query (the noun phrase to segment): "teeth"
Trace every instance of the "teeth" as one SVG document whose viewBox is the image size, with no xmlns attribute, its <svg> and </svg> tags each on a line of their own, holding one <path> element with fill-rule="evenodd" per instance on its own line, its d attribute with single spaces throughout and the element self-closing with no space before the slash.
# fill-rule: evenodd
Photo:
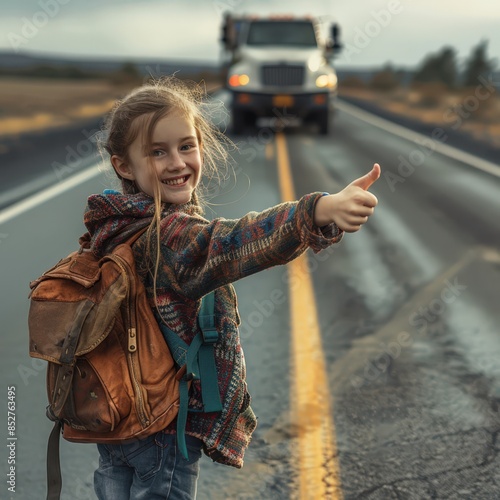
<svg viewBox="0 0 500 500">
<path fill-rule="evenodd" d="M 188 177 L 184 177 L 180 178 L 171 180 L 165 180 L 161 182 L 168 185 L 177 185 L 186 182 L 187 178 Z"/>
</svg>

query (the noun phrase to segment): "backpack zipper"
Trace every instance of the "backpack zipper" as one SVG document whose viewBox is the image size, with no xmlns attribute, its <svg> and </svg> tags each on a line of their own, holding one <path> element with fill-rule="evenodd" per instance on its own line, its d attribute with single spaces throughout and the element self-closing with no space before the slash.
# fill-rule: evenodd
<svg viewBox="0 0 500 500">
<path fill-rule="evenodd" d="M 140 367 L 138 362 L 136 362 L 137 356 L 137 331 L 135 321 L 131 319 L 133 315 L 134 319 L 136 315 L 132 313 L 136 308 L 135 298 L 131 290 L 133 289 L 134 279 L 132 271 L 128 273 L 126 268 L 130 269 L 130 266 L 122 258 L 117 255 L 109 255 L 108 258 L 117 264 L 121 269 L 126 281 L 128 302 L 127 306 L 128 320 L 127 330 L 128 340 L 128 350 L 127 357 L 132 381 L 136 398 L 136 408 L 142 427 L 147 427 L 150 423 L 145 406 L 144 399 L 139 382 L 140 376 Z"/>
</svg>

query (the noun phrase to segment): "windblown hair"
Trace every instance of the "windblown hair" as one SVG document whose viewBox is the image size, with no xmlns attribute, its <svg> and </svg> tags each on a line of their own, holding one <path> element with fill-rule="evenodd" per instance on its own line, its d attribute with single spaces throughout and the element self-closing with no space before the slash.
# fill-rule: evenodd
<svg viewBox="0 0 500 500">
<path fill-rule="evenodd" d="M 195 83 L 182 81 L 170 75 L 136 88 L 121 100 L 116 102 L 105 123 L 104 139 L 100 146 L 110 157 L 116 155 L 126 162 L 130 162 L 129 147 L 137 137 L 141 137 L 147 150 L 151 150 L 153 133 L 158 122 L 167 115 L 173 112 L 180 112 L 192 122 L 196 132 L 202 160 L 202 175 L 207 178 L 218 177 L 221 169 L 227 168 L 229 162 L 227 148 L 231 142 L 212 122 L 210 118 L 211 105 L 203 88 Z M 154 275 L 155 284 L 160 260 L 160 225 L 162 205 L 160 190 L 160 182 L 157 176 L 152 156 L 147 158 L 151 177 L 154 182 L 154 193 L 155 215 L 148 229 L 147 256 L 151 255 L 151 244 L 152 236 L 156 236 Z M 141 192 L 135 182 L 122 177 L 115 171 L 121 182 L 122 192 L 127 195 Z M 193 193 L 191 201 L 197 213 L 203 213 L 202 205 L 204 200 L 199 185 Z"/>
<path fill-rule="evenodd" d="M 210 115 L 211 102 L 209 104 L 204 88 L 192 82 L 185 82 L 171 76 L 162 78 L 137 88 L 130 93 L 123 99 L 116 102 L 105 123 L 105 141 L 103 145 L 104 149 L 110 156 L 116 155 L 129 162 L 128 148 L 141 133 L 146 147 L 150 149 L 153 133 L 156 125 L 164 117 L 173 111 L 182 112 L 187 118 L 192 120 L 194 126 L 201 151 L 203 164 L 202 170 L 203 176 L 210 177 L 216 175 L 221 168 L 227 167 L 228 161 L 227 145 L 231 142 L 211 122 Z M 123 194 L 133 194 L 139 192 L 135 182 L 120 177 Z M 197 187 L 191 202 L 196 205 L 201 213 L 203 200 Z M 151 174 L 156 177 L 152 160 L 150 162 Z"/>
</svg>

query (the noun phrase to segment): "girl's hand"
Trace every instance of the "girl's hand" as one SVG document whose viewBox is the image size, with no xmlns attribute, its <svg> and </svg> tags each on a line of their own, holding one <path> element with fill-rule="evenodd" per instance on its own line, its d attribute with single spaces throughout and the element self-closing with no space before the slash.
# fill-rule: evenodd
<svg viewBox="0 0 500 500">
<path fill-rule="evenodd" d="M 341 229 L 347 232 L 357 232 L 361 227 L 361 225 L 367 222 L 369 216 L 373 214 L 374 208 L 378 202 L 377 198 L 371 193 L 366 190 L 380 177 L 381 170 L 379 164 L 376 163 L 370 172 L 354 181 L 337 194 L 324 196 L 318 200 L 315 207 L 314 220 L 315 225 L 321 227 L 329 224 L 333 222 Z"/>
</svg>

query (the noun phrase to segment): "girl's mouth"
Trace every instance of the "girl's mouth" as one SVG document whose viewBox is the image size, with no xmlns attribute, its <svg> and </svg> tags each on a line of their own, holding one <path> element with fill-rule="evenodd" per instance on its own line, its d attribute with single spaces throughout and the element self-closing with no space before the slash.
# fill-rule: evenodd
<svg viewBox="0 0 500 500">
<path fill-rule="evenodd" d="M 188 175 L 184 175 L 186 176 L 183 176 L 171 179 L 166 179 L 161 181 L 162 183 L 167 185 L 170 186 L 177 186 L 186 183 L 190 176 Z"/>
</svg>

